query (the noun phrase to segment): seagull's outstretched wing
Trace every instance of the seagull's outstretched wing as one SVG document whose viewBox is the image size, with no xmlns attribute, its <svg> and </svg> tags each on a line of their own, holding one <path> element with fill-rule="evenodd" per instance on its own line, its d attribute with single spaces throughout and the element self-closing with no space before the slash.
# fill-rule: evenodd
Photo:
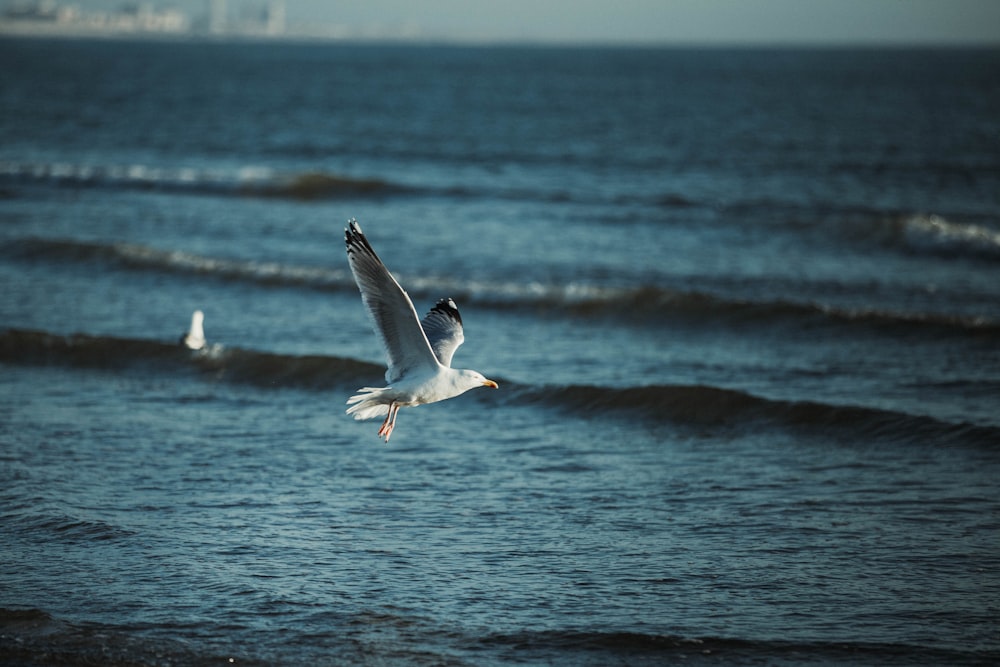
<svg viewBox="0 0 1000 667">
<path fill-rule="evenodd" d="M 387 355 L 386 382 L 394 383 L 409 371 L 419 368 L 437 368 L 438 361 L 421 326 L 418 316 L 410 299 L 379 258 L 365 237 L 356 221 L 352 219 L 345 230 L 346 247 L 350 266 L 360 290 L 362 298 L 374 322 L 375 331 L 382 343 Z"/>
<path fill-rule="evenodd" d="M 440 299 L 421 321 L 422 328 L 440 364 L 450 366 L 455 351 L 464 341 L 463 327 L 461 317 L 454 301 L 450 299 Z"/>
</svg>

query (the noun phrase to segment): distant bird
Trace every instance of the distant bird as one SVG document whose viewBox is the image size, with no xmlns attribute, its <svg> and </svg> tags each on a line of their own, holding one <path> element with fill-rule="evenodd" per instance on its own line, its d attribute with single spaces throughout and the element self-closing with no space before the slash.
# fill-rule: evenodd
<svg viewBox="0 0 1000 667">
<path fill-rule="evenodd" d="M 200 310 L 195 310 L 192 315 L 191 323 L 189 331 L 181 339 L 181 343 L 191 350 L 200 350 L 204 348 L 206 341 L 204 334 L 203 327 L 204 313 Z"/>
<path fill-rule="evenodd" d="M 462 321 L 453 299 L 440 299 L 421 321 L 410 299 L 379 258 L 355 221 L 351 218 L 345 231 L 347 253 L 350 266 L 388 360 L 385 378 L 390 386 L 382 388 L 363 387 L 346 402 L 352 406 L 345 411 L 359 421 L 386 415 L 377 435 L 389 442 L 399 408 L 437 402 L 457 396 L 471 389 L 482 386 L 498 388 L 498 384 L 476 371 L 450 368 L 453 353 L 464 341 Z"/>
</svg>

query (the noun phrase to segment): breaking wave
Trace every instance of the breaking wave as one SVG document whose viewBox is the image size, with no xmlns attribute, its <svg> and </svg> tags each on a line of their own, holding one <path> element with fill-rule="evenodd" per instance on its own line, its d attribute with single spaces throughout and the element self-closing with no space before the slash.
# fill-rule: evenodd
<svg viewBox="0 0 1000 667">
<path fill-rule="evenodd" d="M 559 387 L 523 387 L 515 400 L 545 405 L 579 414 L 614 414 L 697 427 L 745 427 L 752 424 L 773 425 L 789 428 L 819 430 L 825 434 L 849 438 L 862 437 L 879 441 L 902 442 L 931 439 L 939 443 L 971 444 L 993 446 L 1000 441 L 1000 429 L 978 425 L 949 423 L 925 416 L 858 406 L 834 405 L 810 401 L 795 401 L 765 398 L 737 390 L 701 385 L 658 385 L 619 388 L 585 385 L 571 385 Z"/>
<path fill-rule="evenodd" d="M 964 257 L 992 261 L 1000 261 L 1000 232 L 981 225 L 950 221 L 938 215 L 914 215 L 894 220 L 889 223 L 890 235 L 890 242 L 909 252 L 946 257 Z"/>
<path fill-rule="evenodd" d="M 276 388 L 327 389 L 381 376 L 385 369 L 374 364 L 346 358 L 317 355 L 283 355 L 214 345 L 199 351 L 190 351 L 179 344 L 147 340 L 77 334 L 65 336 L 30 330 L 9 330 L 0 334 L 0 362 L 118 370 L 130 369 L 145 370 L 159 374 L 194 372 L 211 379 Z"/>
<path fill-rule="evenodd" d="M 538 184 L 525 185 L 483 182 L 474 185 L 459 182 L 430 185 L 406 184 L 376 177 L 359 177 L 322 171 L 284 172 L 268 167 L 250 165 L 236 168 L 217 168 L 136 164 L 103 164 L 0 161 L 0 185 L 30 185 L 72 189 L 93 189 L 182 193 L 197 195 L 258 197 L 308 201 L 357 197 L 370 198 L 397 196 L 443 195 L 452 198 L 490 197 L 502 200 L 553 203 L 603 204 L 618 207 L 641 207 L 649 212 L 718 207 L 718 202 L 709 198 L 696 198 L 671 189 L 646 193 L 635 192 L 608 194 L 589 189 L 553 188 Z M 797 209 L 786 202 L 770 199 L 751 199 L 726 205 L 727 212 L 737 216 L 766 211 Z M 848 208 L 837 208 L 841 212 L 853 211 Z"/>
<path fill-rule="evenodd" d="M 737 390 L 697 385 L 658 385 L 617 388 L 586 385 L 552 386 L 523 385 L 500 377 L 499 384 L 506 390 L 500 398 L 479 396 L 477 400 L 499 400 L 516 405 L 539 405 L 580 415 L 618 416 L 693 427 L 768 426 L 814 429 L 830 434 L 902 442 L 920 439 L 980 445 L 1000 442 L 1000 428 L 944 422 L 929 417 L 864 407 L 831 405 L 817 402 L 768 399 Z M 381 365 L 348 358 L 317 355 L 295 356 L 217 346 L 194 353 L 178 345 L 154 341 L 79 334 L 62 336 L 40 331 L 10 330 L 0 333 L 0 362 L 121 370 L 129 369 L 156 374 L 189 373 L 215 381 L 248 384 L 269 389 L 294 388 L 309 390 L 348 389 L 378 380 L 384 372 Z"/>
<path fill-rule="evenodd" d="M 743 324 L 806 323 L 812 321 L 911 333 L 920 328 L 946 333 L 1000 336 L 1000 322 L 983 317 L 842 307 L 808 301 L 774 300 L 747 300 L 698 291 L 687 291 L 658 286 L 615 287 L 579 282 L 559 284 L 530 281 L 462 281 L 439 277 L 403 276 L 409 293 L 433 300 L 447 295 L 460 302 L 498 309 L 530 309 L 583 319 L 609 318 L 632 323 L 659 323 L 710 322 Z M 163 250 L 138 244 L 120 243 L 107 244 L 64 239 L 22 239 L 9 242 L 1 252 L 14 259 L 105 264 L 135 271 L 152 271 L 277 287 L 301 287 L 318 290 L 355 292 L 356 286 L 349 270 L 213 257 L 182 251 Z"/>
<path fill-rule="evenodd" d="M 499 183 L 474 186 L 456 183 L 433 186 L 406 184 L 378 178 L 350 176 L 322 171 L 282 172 L 268 167 L 248 166 L 233 169 L 153 166 L 140 164 L 116 165 L 0 161 L 0 185 L 35 185 L 60 188 L 97 189 L 132 191 L 153 191 L 221 196 L 263 197 L 303 201 L 325 200 L 354 197 L 375 198 L 402 195 L 443 195 L 453 198 L 486 196 L 515 201 L 606 203 L 617 205 L 642 205 L 660 208 L 689 208 L 704 204 L 673 193 L 646 195 L 617 195 L 609 199 L 594 192 L 505 185 Z"/>
<path fill-rule="evenodd" d="M 16 258 L 64 262 L 101 263 L 141 271 L 154 271 L 276 286 L 303 286 L 321 289 L 344 289 L 353 286 L 353 279 L 347 270 L 342 270 L 286 265 L 281 263 L 208 257 L 194 253 L 158 249 L 138 244 L 120 243 L 107 244 L 70 240 L 26 239 L 9 243 L 5 252 Z"/>
<path fill-rule="evenodd" d="M 184 167 L 160 167 L 141 165 L 98 165 L 59 163 L 28 163 L 0 162 L 0 183 L 56 186 L 56 187 L 175 192 L 195 194 L 282 198 L 296 200 L 315 200 L 362 196 L 385 196 L 417 192 L 413 187 L 371 178 L 357 178 L 318 171 L 288 174 L 261 167 L 245 167 L 231 170 Z"/>
</svg>

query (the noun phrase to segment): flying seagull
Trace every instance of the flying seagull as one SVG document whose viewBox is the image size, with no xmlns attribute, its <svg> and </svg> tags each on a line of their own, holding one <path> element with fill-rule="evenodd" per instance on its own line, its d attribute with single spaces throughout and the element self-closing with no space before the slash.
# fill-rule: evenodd
<svg viewBox="0 0 1000 667">
<path fill-rule="evenodd" d="M 200 350 L 205 347 L 206 341 L 203 329 L 203 324 L 204 316 L 202 310 L 195 310 L 192 315 L 191 324 L 189 330 L 181 339 L 181 343 L 191 350 Z"/>
<path fill-rule="evenodd" d="M 480 386 L 498 388 L 497 383 L 486 378 L 477 371 L 451 368 L 452 355 L 464 340 L 462 321 L 453 299 L 440 299 L 421 321 L 411 300 L 378 257 L 355 220 L 351 218 L 345 231 L 346 245 L 349 264 L 387 357 L 386 382 L 390 385 L 383 388 L 363 387 L 346 402 L 352 406 L 345 411 L 359 421 L 386 415 L 378 433 L 387 443 L 393 430 L 399 408 L 431 403 L 448 399 Z"/>
</svg>

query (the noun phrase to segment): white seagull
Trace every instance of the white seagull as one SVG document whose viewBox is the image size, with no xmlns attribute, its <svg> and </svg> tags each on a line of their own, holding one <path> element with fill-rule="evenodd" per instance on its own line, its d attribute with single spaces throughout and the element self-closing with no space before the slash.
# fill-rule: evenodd
<svg viewBox="0 0 1000 667">
<path fill-rule="evenodd" d="M 195 310 L 192 315 L 191 325 L 188 332 L 182 337 L 181 342 L 187 347 L 192 350 L 200 350 L 205 347 L 206 341 L 203 329 L 203 324 L 204 316 L 202 310 Z"/>
<path fill-rule="evenodd" d="M 364 387 L 348 399 L 348 412 L 358 421 L 386 415 L 378 434 L 388 442 L 400 407 L 421 405 L 449 399 L 479 386 L 498 388 L 497 383 L 472 370 L 450 368 L 453 353 L 464 341 L 462 321 L 453 299 L 442 299 L 420 320 L 411 300 L 374 251 L 355 220 L 351 218 L 345 231 L 348 260 L 365 305 L 373 321 L 375 331 L 385 350 L 388 362 L 385 378 L 389 386 L 382 388 Z"/>
</svg>

